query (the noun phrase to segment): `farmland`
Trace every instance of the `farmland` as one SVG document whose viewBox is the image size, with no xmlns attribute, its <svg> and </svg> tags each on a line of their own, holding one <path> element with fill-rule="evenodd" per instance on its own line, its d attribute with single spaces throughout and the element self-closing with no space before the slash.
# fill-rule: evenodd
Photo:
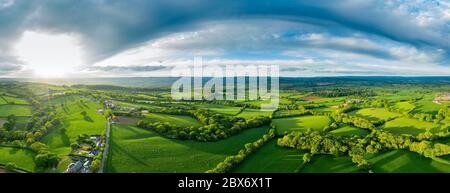
<svg viewBox="0 0 450 193">
<path fill-rule="evenodd" d="M 331 122 L 330 118 L 326 116 L 304 116 L 300 117 L 294 117 L 278 119 L 275 119 L 274 122 L 277 128 L 277 133 L 282 134 L 286 132 L 297 130 L 307 130 L 305 129 L 321 130 L 326 126 L 328 126 Z"/>
<path fill-rule="evenodd" d="M 215 142 L 206 142 L 206 143 L 191 141 L 183 141 L 167 139 L 158 135 L 157 133 L 132 126 L 126 125 L 114 125 L 112 131 L 112 141 L 107 168 L 106 172 L 203 172 L 213 167 L 227 156 L 235 153 L 247 142 L 252 141 L 260 137 L 267 132 L 267 128 L 256 128 L 245 131 L 239 135 L 228 139 Z"/>
<path fill-rule="evenodd" d="M 27 150 L 9 147 L 0 147 L 0 165 L 4 165 L 11 164 L 11 163 L 17 166 L 17 168 L 23 170 L 33 172 L 35 169 L 34 156 L 36 155 L 32 152 Z"/>
<path fill-rule="evenodd" d="M 97 167 L 89 168 L 88 172 L 100 172 L 98 164 L 102 155 L 92 143 L 81 139 L 96 136 L 105 137 L 107 125 L 111 125 L 108 153 L 103 172 L 113 173 L 130 172 L 145 173 L 208 172 L 255 173 L 333 173 L 450 172 L 450 108 L 442 97 L 436 102 L 436 97 L 445 94 L 449 86 L 428 81 L 409 83 L 409 78 L 403 83 L 392 84 L 384 79 L 372 80 L 371 84 L 357 80 L 330 79 L 326 81 L 312 78 L 292 82 L 282 79 L 280 83 L 280 103 L 277 109 L 270 111 L 260 111 L 260 105 L 268 101 L 237 100 L 233 101 L 175 101 L 170 98 L 170 90 L 153 85 L 155 89 L 101 85 L 85 85 L 61 86 L 39 83 L 5 83 L 1 86 L 7 88 L 21 87 L 13 93 L 1 88 L 0 107 L 0 168 L 7 171 L 42 172 L 63 172 L 80 157 L 80 152 L 98 151 L 92 158 L 84 154 L 82 158 L 88 157 L 92 161 L 97 159 Z M 422 85 L 439 85 L 426 91 Z"/>
<path fill-rule="evenodd" d="M 190 126 L 197 127 L 201 126 L 201 123 L 200 123 L 195 119 L 191 117 L 188 116 L 176 115 L 161 114 L 155 113 L 152 113 L 148 114 L 144 114 L 144 119 L 148 121 L 157 121 L 173 123 L 179 126 L 184 127 L 188 127 Z"/>
<path fill-rule="evenodd" d="M 9 115 L 13 114 L 17 116 L 31 116 L 32 110 L 30 106 L 26 105 L 11 105 L 7 104 L 9 105 L 0 105 L 0 117 L 5 117 Z"/>
</svg>

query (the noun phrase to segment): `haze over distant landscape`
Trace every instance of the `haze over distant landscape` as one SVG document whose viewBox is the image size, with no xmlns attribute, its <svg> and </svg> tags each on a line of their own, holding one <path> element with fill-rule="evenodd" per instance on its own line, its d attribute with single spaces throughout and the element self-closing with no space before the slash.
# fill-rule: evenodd
<svg viewBox="0 0 450 193">
<path fill-rule="evenodd" d="M 281 76 L 430 76 L 450 75 L 450 2 L 442 0 L 387 1 L 381 0 L 372 0 L 360 1 L 355 0 L 333 1 L 314 0 L 298 1 L 228 1 L 193 0 L 179 1 L 76 1 L 32 1 L 0 0 L 0 34 L 0 77 L 31 78 L 105 77 L 169 76 L 175 65 L 189 66 L 195 56 L 202 56 L 206 65 L 215 64 L 219 65 L 248 64 L 263 65 L 280 64 Z"/>
</svg>

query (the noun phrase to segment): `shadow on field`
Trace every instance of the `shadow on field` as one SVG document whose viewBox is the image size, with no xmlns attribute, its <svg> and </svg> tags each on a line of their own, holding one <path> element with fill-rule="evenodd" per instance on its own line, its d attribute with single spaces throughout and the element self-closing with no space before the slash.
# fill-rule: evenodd
<svg viewBox="0 0 450 193">
<path fill-rule="evenodd" d="M 414 136 L 419 134 L 422 133 L 427 132 L 425 131 L 427 130 L 423 129 L 416 128 L 412 126 L 406 126 L 402 127 L 396 127 L 382 128 L 385 130 L 395 134 L 401 134 L 412 135 Z M 434 130 L 435 129 L 431 129 L 432 133 Z"/>
<path fill-rule="evenodd" d="M 64 146 L 70 146 L 71 142 L 70 144 L 70 139 L 66 133 L 61 133 L 60 137 L 62 142 Z"/>
<path fill-rule="evenodd" d="M 90 122 L 94 122 L 92 118 L 90 116 L 86 115 L 85 117 L 84 115 L 84 120 Z"/>
<path fill-rule="evenodd" d="M 110 151 L 111 153 L 115 151 L 119 152 L 126 155 L 134 161 L 147 167 L 149 167 L 150 166 L 146 163 L 140 160 L 135 156 L 132 154 L 131 154 L 121 147 L 113 140 L 111 140 L 110 143 Z M 111 155 L 110 157 L 112 157 Z"/>
</svg>

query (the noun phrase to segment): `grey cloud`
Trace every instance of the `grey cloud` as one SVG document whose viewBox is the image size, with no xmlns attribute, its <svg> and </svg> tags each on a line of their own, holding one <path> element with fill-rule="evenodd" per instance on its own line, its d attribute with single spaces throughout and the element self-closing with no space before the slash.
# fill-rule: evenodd
<svg viewBox="0 0 450 193">
<path fill-rule="evenodd" d="M 450 54 L 450 44 L 448 23 L 436 23 L 425 26 L 420 26 L 413 16 L 397 15 L 392 7 L 385 6 L 385 1 L 379 0 L 345 0 L 341 1 L 323 0 L 287 1 L 263 0 L 254 1 L 250 0 L 234 1 L 210 0 L 164 0 L 130 0 L 126 1 L 114 0 L 37 0 L 33 1 L 15 1 L 11 4 L 2 8 L 0 12 L 0 50 L 7 50 L 0 54 L 0 58 L 4 58 L 4 62 L 20 62 L 9 60 L 12 55 L 10 51 L 14 43 L 24 30 L 30 30 L 43 31 L 49 33 L 75 33 L 80 35 L 84 45 L 84 49 L 88 55 L 88 63 L 93 63 L 106 58 L 130 48 L 138 46 L 149 40 L 158 38 L 175 32 L 188 31 L 202 27 L 202 24 L 213 21 L 220 22 L 224 20 L 259 19 L 283 20 L 298 23 L 309 23 L 327 28 L 332 35 L 339 25 L 351 31 L 387 38 L 422 49 L 442 49 L 444 57 L 439 64 L 448 65 Z M 260 48 L 272 49 L 277 47 L 310 46 L 318 46 L 323 48 L 336 49 L 382 58 L 388 58 L 393 57 L 388 52 L 339 44 L 308 45 L 306 41 L 296 45 L 292 42 L 274 42 L 275 44 L 259 44 Z M 270 31 L 273 23 L 269 21 L 265 24 L 261 24 L 266 30 Z M 251 50 L 251 44 L 239 48 L 243 50 Z M 226 40 L 238 37 L 232 36 Z"/>
</svg>

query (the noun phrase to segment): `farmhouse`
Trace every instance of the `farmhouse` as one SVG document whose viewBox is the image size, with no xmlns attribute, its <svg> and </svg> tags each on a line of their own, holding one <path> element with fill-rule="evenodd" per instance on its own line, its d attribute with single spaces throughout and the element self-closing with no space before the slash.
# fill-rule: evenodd
<svg viewBox="0 0 450 193">
<path fill-rule="evenodd" d="M 74 163 L 69 164 L 68 168 L 66 169 L 65 173 L 89 173 L 90 171 L 90 169 L 91 163 L 89 159 L 85 158 L 77 157 L 79 158 L 74 158 L 75 160 L 77 159 L 79 160 Z"/>
<path fill-rule="evenodd" d="M 104 110 L 102 109 L 97 109 L 97 113 L 99 114 L 103 114 L 104 112 Z"/>
</svg>

